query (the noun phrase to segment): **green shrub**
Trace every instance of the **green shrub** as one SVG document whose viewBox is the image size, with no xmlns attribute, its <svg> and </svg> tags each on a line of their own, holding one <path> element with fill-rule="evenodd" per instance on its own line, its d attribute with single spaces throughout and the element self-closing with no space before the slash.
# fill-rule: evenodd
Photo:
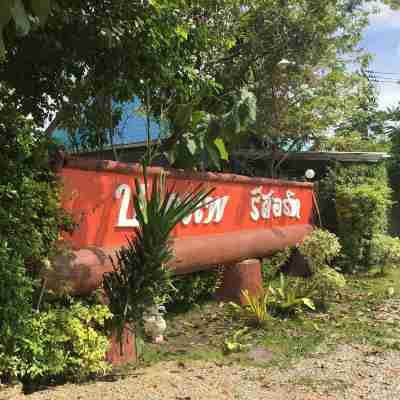
<svg viewBox="0 0 400 400">
<path fill-rule="evenodd" d="M 331 267 L 325 266 L 320 269 L 314 273 L 310 279 L 306 284 L 310 289 L 309 289 L 312 293 L 312 298 L 316 306 L 323 309 L 328 307 L 329 304 L 339 291 L 346 285 L 346 281 L 343 275 Z"/>
<path fill-rule="evenodd" d="M 230 318 L 235 318 L 248 325 L 259 327 L 265 327 L 267 322 L 272 319 L 270 312 L 270 303 L 271 293 L 270 288 L 261 290 L 254 294 L 250 294 L 248 290 L 241 290 L 241 296 L 244 301 L 243 304 L 238 304 L 234 302 L 228 302 L 228 310 Z"/>
<path fill-rule="evenodd" d="M 242 294 L 245 304 L 241 305 L 231 302 L 229 303 L 231 312 L 240 319 L 247 324 L 256 326 L 265 327 L 267 322 L 272 319 L 272 315 L 287 316 L 292 316 L 301 312 L 306 308 L 314 310 L 314 304 L 311 298 L 312 292 L 311 286 L 307 284 L 307 280 L 301 278 L 287 277 L 281 273 L 279 280 L 273 282 L 265 289 L 253 295 L 246 290 L 242 290 Z"/>
<path fill-rule="evenodd" d="M 345 258 L 344 263 L 345 269 L 350 272 L 358 270 L 365 270 L 372 266 L 371 251 L 371 241 L 375 235 L 387 233 L 388 221 L 387 214 L 392 204 L 391 197 L 391 191 L 389 187 L 383 183 L 373 182 L 353 186 L 345 185 L 341 185 L 337 187 L 336 196 L 336 207 L 338 222 L 339 234 L 341 241 Z"/>
<path fill-rule="evenodd" d="M 311 272 L 311 278 L 303 280 L 298 283 L 299 287 L 304 286 L 304 291 L 313 299 L 315 304 L 320 308 L 326 308 L 328 304 L 341 288 L 345 286 L 346 282 L 344 276 L 328 265 L 340 254 L 341 246 L 338 239 L 334 234 L 322 229 L 315 229 L 298 247 L 300 253 L 307 259 Z"/>
<path fill-rule="evenodd" d="M 262 265 L 262 274 L 264 282 L 268 282 L 273 279 L 280 275 L 281 269 L 286 263 L 289 259 L 292 253 L 292 248 L 286 246 L 286 248 L 264 259 Z"/>
<path fill-rule="evenodd" d="M 189 307 L 202 302 L 212 297 L 220 286 L 222 270 L 218 268 L 206 271 L 200 271 L 189 274 L 174 277 L 172 283 L 173 287 L 170 292 L 169 298 L 167 301 L 167 308 L 170 309 L 179 308 L 182 306 Z"/>
<path fill-rule="evenodd" d="M 311 273 L 314 274 L 327 265 L 336 257 L 339 255 L 341 248 L 338 238 L 334 234 L 322 229 L 316 229 L 308 236 L 305 239 L 298 247 L 299 252 L 305 257 L 308 263 Z"/>
<path fill-rule="evenodd" d="M 388 235 L 378 234 L 372 237 L 370 250 L 372 262 L 376 265 L 380 267 L 382 276 L 385 274 L 387 269 L 391 267 L 397 267 L 400 262 L 400 239 L 396 237 L 392 237 Z"/>
<path fill-rule="evenodd" d="M 388 177 L 386 165 L 382 163 L 377 165 L 357 164 L 349 166 L 337 163 L 331 168 L 329 168 L 326 174 L 321 180 L 316 183 L 315 187 L 320 211 L 324 228 L 338 235 L 338 224 L 336 208 L 336 191 L 338 186 L 348 186 L 352 187 L 363 184 L 370 184 L 374 185 L 378 183 L 384 186 L 388 186 Z"/>
<path fill-rule="evenodd" d="M 269 312 L 269 306 L 271 291 L 268 289 L 251 296 L 248 290 L 242 290 L 242 295 L 244 298 L 246 303 L 242 308 L 243 315 L 246 319 L 248 321 L 255 324 L 257 326 L 263 326 L 267 321 L 271 319 Z"/>
<path fill-rule="evenodd" d="M 338 164 L 334 168 L 329 170 L 327 174 L 317 185 L 317 194 L 324 227 L 338 235 L 343 251 L 342 266 L 345 271 L 352 272 L 359 270 L 367 270 L 372 264 L 371 254 L 370 250 L 372 237 L 377 234 L 385 234 L 388 226 L 388 215 L 391 205 L 391 190 L 389 186 L 386 165 L 382 163 L 378 165 L 366 165 L 362 164 L 349 166 L 345 166 Z"/>
<path fill-rule="evenodd" d="M 105 333 L 104 327 L 106 320 L 111 318 L 111 314 L 107 306 L 99 305 L 85 305 L 79 302 L 72 302 L 68 307 L 58 306 L 50 306 L 46 311 L 34 312 L 23 322 L 23 328 L 15 338 L 15 350 L 12 355 L 1 347 L 0 356 L 0 371 L 11 373 L 26 382 L 45 377 L 57 376 L 70 377 L 74 379 L 80 379 L 94 373 L 98 374 L 106 372 L 110 367 L 105 360 L 105 354 L 108 348 L 109 342 Z"/>
<path fill-rule="evenodd" d="M 37 300 L 41 287 L 39 271 L 53 253 L 53 247 L 59 236 L 60 228 L 68 229 L 72 228 L 71 222 L 60 208 L 58 198 L 59 184 L 49 167 L 49 142 L 41 137 L 42 133 L 35 131 L 28 121 L 18 114 L 11 101 L 2 105 L 2 112 L 0 116 L 0 245 L 0 357 L 2 361 L 1 375 L 3 379 L 11 379 L 16 370 L 14 366 L 23 361 L 18 359 L 17 339 L 29 334 L 26 324 L 32 317 L 32 310 L 37 308 Z"/>
</svg>

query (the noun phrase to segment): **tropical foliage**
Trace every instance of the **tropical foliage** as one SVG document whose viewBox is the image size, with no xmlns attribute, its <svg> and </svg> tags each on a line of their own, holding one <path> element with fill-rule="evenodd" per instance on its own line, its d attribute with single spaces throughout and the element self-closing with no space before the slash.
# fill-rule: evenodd
<svg viewBox="0 0 400 400">
<path fill-rule="evenodd" d="M 300 312 L 305 308 L 315 310 L 315 306 L 312 298 L 313 292 L 313 288 L 308 285 L 305 285 L 301 278 L 286 278 L 284 274 L 280 273 L 279 285 L 275 286 L 276 287 L 270 286 L 268 289 L 271 295 L 269 303 L 273 311 L 285 315 L 292 315 Z"/>
<path fill-rule="evenodd" d="M 334 269 L 333 261 L 336 260 L 341 253 L 341 245 L 337 236 L 329 231 L 321 229 L 315 229 L 298 247 L 299 251 L 307 261 L 311 273 L 311 277 L 304 281 L 304 285 L 307 289 L 316 306 L 320 308 L 326 308 L 339 291 L 345 286 L 346 282 L 344 277 L 341 273 Z"/>
<path fill-rule="evenodd" d="M 127 325 L 132 325 L 138 334 L 142 322 L 144 313 L 147 308 L 167 302 L 164 295 L 171 291 L 172 282 L 171 273 L 167 265 L 172 258 L 172 251 L 170 241 L 171 232 L 181 220 L 201 207 L 206 197 L 210 194 L 211 190 L 203 190 L 200 186 L 187 191 L 183 196 L 178 197 L 173 188 L 167 186 L 165 175 L 153 177 L 152 182 L 152 188 L 150 189 L 145 164 L 143 168 L 144 180 L 144 190 L 136 177 L 136 193 L 133 197 L 133 203 L 139 225 L 135 230 L 135 235 L 128 240 L 128 245 L 117 252 L 117 259 L 114 265 L 114 271 L 105 275 L 103 284 L 109 303 L 110 310 L 113 314 L 113 323 L 116 328 L 120 338 L 124 329 Z"/>
<path fill-rule="evenodd" d="M 332 260 L 339 255 L 341 248 L 338 238 L 334 234 L 322 229 L 316 229 L 307 237 L 304 240 L 298 247 L 299 252 L 305 257 L 307 261 L 312 274 L 329 265 Z"/>
<path fill-rule="evenodd" d="M 110 369 L 110 365 L 105 361 L 105 356 L 109 343 L 104 327 L 106 322 L 111 316 L 107 306 L 101 305 L 85 305 L 79 302 L 73 302 L 68 308 L 60 306 L 51 307 L 39 313 L 33 311 L 23 323 L 23 331 L 18 331 L 14 339 L 16 345 L 13 354 L 2 348 L 0 354 L 0 367 L 1 375 L 9 374 L 17 376 L 27 383 L 44 378 L 61 376 L 64 378 L 81 379 L 93 374 L 102 374 Z"/>
<path fill-rule="evenodd" d="M 197 305 L 213 298 L 216 294 L 216 290 L 220 287 L 222 278 L 222 268 L 214 268 L 216 269 L 195 272 L 190 274 L 186 274 L 182 276 L 177 275 L 173 277 L 172 286 L 169 297 L 166 305 L 168 310 L 173 310 L 181 308 L 186 308 Z"/>
<path fill-rule="evenodd" d="M 336 209 L 338 221 L 338 231 L 343 248 L 345 258 L 345 268 L 350 271 L 354 271 L 360 269 L 367 269 L 372 266 L 371 253 L 371 242 L 376 234 L 386 234 L 388 226 L 388 211 L 392 205 L 391 196 L 391 191 L 387 184 L 383 181 L 377 181 L 374 183 L 370 182 L 356 185 L 338 185 L 336 192 Z"/>
<path fill-rule="evenodd" d="M 257 0 L 249 1 L 227 0 L 193 2 L 184 0 L 91 0 L 83 2 L 67 0 L 3 0 L 0 5 L 0 358 L 3 379 L 15 377 L 31 379 L 45 375 L 100 372 L 104 370 L 103 356 L 106 348 L 102 325 L 110 316 L 106 308 L 56 299 L 46 289 L 46 282 L 40 278 L 40 270 L 48 266 L 61 230 L 70 230 L 74 226 L 59 208 L 57 180 L 51 170 L 52 134 L 57 127 L 66 128 L 72 140 L 81 148 L 96 148 L 112 142 L 122 114 L 121 107 L 110 107 L 139 97 L 146 116 L 165 126 L 165 136 L 156 150 L 166 154 L 171 164 L 188 168 L 224 168 L 234 149 L 250 143 L 273 155 L 268 174 L 274 176 L 287 152 L 310 144 L 344 149 L 366 139 L 378 146 L 385 142 L 370 136 L 382 133 L 382 120 L 374 107 L 375 96 L 364 74 L 357 71 L 367 64 L 367 57 L 356 48 L 367 20 L 364 2 L 346 0 L 304 1 Z M 179 202 L 162 177 L 153 181 L 153 190 L 142 192 L 138 181 L 135 208 L 140 224 L 137 234 L 118 255 L 115 271 L 106 277 L 105 286 L 114 320 L 122 330 L 125 323 L 140 321 L 144 308 L 155 302 L 163 302 L 170 291 L 171 279 L 166 265 L 171 256 L 169 235 L 176 223 L 200 204 L 208 193 L 197 188 Z M 386 233 L 386 212 L 390 204 L 390 192 L 383 180 L 370 171 L 352 169 L 351 174 L 336 173 L 334 190 L 327 192 L 336 203 L 335 222 L 346 256 L 356 268 L 370 263 L 367 258 L 376 254 L 391 263 L 386 240 L 381 235 Z M 307 247 L 314 252 L 311 256 L 303 245 L 306 257 L 319 265 L 314 272 L 315 281 L 321 282 L 320 292 L 332 292 L 343 284 L 342 276 L 322 264 L 334 255 L 315 254 L 319 246 Z M 290 308 L 288 304 L 307 306 L 300 289 L 286 280 L 274 289 L 279 307 Z M 342 136 L 327 144 L 322 137 L 333 130 Z M 345 66 L 350 59 L 355 67 L 350 72 Z M 354 232 L 348 236 L 345 227 L 354 226 Z M 396 149 L 396 135 L 393 130 L 392 137 Z"/>
<path fill-rule="evenodd" d="M 50 136 L 56 127 L 66 127 L 73 141 L 85 147 L 97 147 L 112 142 L 122 115 L 120 107 L 111 107 L 111 99 L 117 104 L 139 98 L 147 115 L 166 127 L 166 138 L 159 150 L 167 153 L 170 162 L 178 166 L 223 168 L 231 150 L 253 138 L 261 148 L 275 154 L 269 174 L 273 176 L 281 163 L 281 154 L 317 140 L 333 127 L 344 126 L 354 113 L 367 113 L 373 99 L 367 79 L 363 74 L 350 72 L 344 66 L 350 60 L 361 68 L 368 58 L 356 48 L 367 20 L 362 2 L 329 0 L 316 5 L 312 0 L 286 2 L 261 0 L 246 2 L 227 0 L 190 2 L 178 0 L 144 1 L 118 0 L 111 3 L 107 1 L 72 2 L 67 0 L 7 0 L 1 9 L 5 17 L 3 25 L 7 58 L 0 66 L 0 79 L 13 89 L 12 98 L 20 104 L 20 110 L 41 125 L 48 117 L 53 121 L 45 132 Z M 22 38 L 13 34 L 12 17 L 22 26 L 26 20 L 34 22 L 29 34 Z"/>
<path fill-rule="evenodd" d="M 4 0 L 0 6 L 0 58 L 4 58 L 6 54 L 6 50 L 4 42 L 3 31 L 10 26 L 12 22 L 15 27 L 15 34 L 22 36 L 28 34 L 31 30 L 33 28 L 41 26 L 46 22 L 51 10 L 51 0 L 32 0 L 28 1 L 18 0 Z"/>
<path fill-rule="evenodd" d="M 292 248 L 286 246 L 286 248 L 268 257 L 263 260 L 262 269 L 263 281 L 268 283 L 271 280 L 279 276 L 282 268 L 289 260 L 292 253 Z"/>
<path fill-rule="evenodd" d="M 385 275 L 389 267 L 390 268 L 398 268 L 400 261 L 400 239 L 397 237 L 392 237 L 388 235 L 380 234 L 376 234 L 371 241 L 371 255 L 372 263 L 380 267 L 381 274 Z"/>
</svg>

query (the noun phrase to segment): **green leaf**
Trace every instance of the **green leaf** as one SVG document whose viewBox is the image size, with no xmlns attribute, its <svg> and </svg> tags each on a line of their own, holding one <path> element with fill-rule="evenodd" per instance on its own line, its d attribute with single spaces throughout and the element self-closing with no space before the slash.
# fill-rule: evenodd
<svg viewBox="0 0 400 400">
<path fill-rule="evenodd" d="M 216 167 L 220 169 L 221 167 L 220 161 L 220 157 L 215 145 L 213 143 L 211 144 L 207 144 L 206 149 L 209 156 L 212 162 Z"/>
<path fill-rule="evenodd" d="M 192 114 L 192 105 L 190 104 L 180 104 L 178 105 L 177 106 L 177 110 L 175 114 L 175 122 L 178 128 L 181 129 L 185 129 L 188 125 L 191 120 Z"/>
<path fill-rule="evenodd" d="M 188 149 L 190 153 L 190 154 L 194 156 L 196 154 L 198 146 L 193 138 L 187 138 L 186 140 L 186 144 Z"/>
<path fill-rule="evenodd" d="M 0 60 L 4 59 L 6 54 L 6 50 L 4 40 L 3 34 L 3 30 L 5 27 L 10 21 L 12 17 L 11 8 L 14 2 L 14 0 L 3 0 L 2 3 L 3 3 L 0 7 Z"/>
<path fill-rule="evenodd" d="M 5 59 L 6 51 L 4 41 L 2 29 L 1 25 L 0 28 L 0 61 Z"/>
<path fill-rule="evenodd" d="M 177 25 L 176 32 L 177 34 L 181 39 L 186 40 L 188 39 L 188 33 L 180 24 L 178 27 Z"/>
<path fill-rule="evenodd" d="M 229 160 L 229 155 L 226 149 L 225 144 L 222 138 L 218 138 L 214 140 L 214 143 L 217 148 L 219 152 L 220 156 L 221 159 L 227 161 Z"/>
<path fill-rule="evenodd" d="M 32 0 L 31 3 L 32 9 L 34 13 L 35 16 L 39 19 L 40 25 L 44 25 L 50 13 L 51 7 L 51 0 Z"/>
<path fill-rule="evenodd" d="M 227 50 L 228 49 L 229 49 L 233 48 L 236 44 L 236 40 L 234 39 L 230 39 L 226 41 Z"/>
<path fill-rule="evenodd" d="M 231 110 L 230 112 L 225 115 L 224 128 L 224 133 L 227 137 L 232 136 L 239 134 L 241 129 L 241 125 L 240 120 L 235 110 Z"/>
<path fill-rule="evenodd" d="M 2 0 L 2 4 L 3 3 L 0 7 L 0 27 L 3 27 L 8 24 L 12 16 L 11 9 L 14 3 L 14 0 Z"/>
<path fill-rule="evenodd" d="M 23 36 L 29 33 L 31 26 L 29 19 L 24 6 L 22 2 L 22 0 L 15 0 L 14 4 L 11 8 L 11 13 L 16 25 L 17 34 Z"/>
<path fill-rule="evenodd" d="M 206 116 L 206 113 L 203 111 L 194 111 L 192 115 L 192 124 L 195 128 Z"/>
<path fill-rule="evenodd" d="M 302 300 L 303 304 L 312 310 L 316 310 L 314 302 L 311 299 L 307 298 L 303 298 Z"/>
</svg>

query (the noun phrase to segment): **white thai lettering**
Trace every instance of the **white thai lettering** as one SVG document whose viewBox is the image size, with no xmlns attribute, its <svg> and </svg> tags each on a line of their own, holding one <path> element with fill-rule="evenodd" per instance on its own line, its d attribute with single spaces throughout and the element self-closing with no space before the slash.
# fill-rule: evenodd
<svg viewBox="0 0 400 400">
<path fill-rule="evenodd" d="M 202 208 L 198 208 L 194 213 L 194 223 L 196 224 L 200 224 L 202 222 L 203 218 L 204 212 Z"/>
<path fill-rule="evenodd" d="M 272 212 L 274 217 L 281 217 L 282 215 L 282 199 L 275 197 L 272 201 Z"/>
<path fill-rule="evenodd" d="M 207 217 L 206 218 L 203 222 L 204 224 L 208 224 L 212 222 L 217 223 L 221 222 L 223 218 L 225 209 L 229 200 L 229 196 L 225 196 L 218 198 L 214 199 L 211 197 L 206 198 L 206 207 L 208 211 Z"/>
<path fill-rule="evenodd" d="M 267 194 L 262 194 L 262 187 L 260 186 L 254 189 L 250 192 L 251 196 L 250 203 L 251 209 L 250 214 L 251 219 L 256 222 L 261 217 L 264 219 L 277 218 L 282 217 L 282 215 L 293 218 L 301 219 L 301 204 L 300 199 L 296 198 L 294 193 L 289 190 L 286 193 L 286 197 L 283 199 L 277 196 L 274 196 L 274 191 L 270 190 Z"/>
<path fill-rule="evenodd" d="M 121 184 L 116 190 L 114 195 L 116 199 L 120 199 L 122 196 L 122 199 L 118 218 L 117 227 L 125 227 L 123 228 L 132 227 L 137 227 L 140 225 L 134 215 L 132 218 L 128 218 L 128 211 L 131 200 L 131 189 L 129 185 L 125 184 Z"/>
<path fill-rule="evenodd" d="M 263 219 L 269 219 L 271 216 L 272 203 L 273 197 L 273 193 L 275 193 L 271 190 L 267 195 L 262 194 L 261 196 L 263 203 L 262 201 L 261 211 L 261 215 Z"/>
<path fill-rule="evenodd" d="M 260 213 L 258 207 L 258 205 L 261 201 L 261 195 L 262 187 L 260 186 L 253 189 L 250 193 L 251 197 L 250 201 L 250 205 L 251 209 L 250 214 L 251 219 L 256 222 L 258 221 L 260 217 Z"/>
<path fill-rule="evenodd" d="M 214 218 L 213 206 L 214 198 L 212 197 L 206 197 L 205 202 L 205 206 L 207 209 L 207 216 L 203 222 L 204 224 L 208 224 L 212 222 Z"/>
<path fill-rule="evenodd" d="M 290 217 L 300 219 L 301 217 L 300 213 L 301 205 L 300 199 L 296 199 L 294 193 L 289 190 L 286 193 L 286 197 L 283 201 L 283 211 L 284 215 Z"/>
</svg>

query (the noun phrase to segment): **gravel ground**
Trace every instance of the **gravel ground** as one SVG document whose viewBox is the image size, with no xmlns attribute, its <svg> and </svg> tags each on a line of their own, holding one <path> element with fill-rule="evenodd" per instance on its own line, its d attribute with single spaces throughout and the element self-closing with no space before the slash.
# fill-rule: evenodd
<svg viewBox="0 0 400 400">
<path fill-rule="evenodd" d="M 5 391 L 0 391 L 0 399 L 31 400 L 68 400 L 89 399 L 120 400 L 124 399 L 139 400 L 268 400 L 312 400 L 357 399 L 386 400 L 400 399 L 400 352 L 395 351 L 385 352 L 377 352 L 365 346 L 343 345 L 330 354 L 317 354 L 312 358 L 304 359 L 289 369 L 246 367 L 239 364 L 224 365 L 213 362 L 196 361 L 186 362 L 165 362 L 146 368 L 136 370 L 124 378 L 113 382 L 95 382 L 81 385 L 69 384 L 49 389 L 26 396 L 15 393 L 6 395 Z"/>
<path fill-rule="evenodd" d="M 22 395 L 19 387 L 9 388 L 0 387 L 0 400 L 93 400 L 97 399 L 112 400 L 289 400 L 325 400 L 348 399 L 393 400 L 400 399 L 400 350 L 380 351 L 364 345 L 348 344 L 338 346 L 334 351 L 326 352 L 322 349 L 311 357 L 299 361 L 286 369 L 275 367 L 264 368 L 253 366 L 246 366 L 236 361 L 226 363 L 198 361 L 162 362 L 149 367 L 132 370 L 118 380 L 96 381 L 85 384 L 68 384 L 40 391 L 28 396 Z M 399 326 L 400 318 L 400 299 L 391 299 L 380 305 L 371 316 L 378 324 L 384 322 L 392 324 L 394 337 L 400 336 Z M 254 353 L 269 355 L 268 349 L 255 348 L 249 354 L 250 359 Z"/>
</svg>

